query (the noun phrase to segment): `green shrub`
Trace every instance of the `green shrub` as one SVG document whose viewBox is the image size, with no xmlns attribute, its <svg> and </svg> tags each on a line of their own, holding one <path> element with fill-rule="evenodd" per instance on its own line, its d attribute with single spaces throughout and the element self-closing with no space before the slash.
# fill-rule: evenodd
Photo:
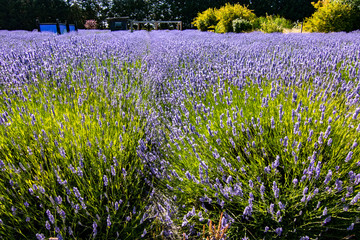
<svg viewBox="0 0 360 240">
<path fill-rule="evenodd" d="M 218 21 L 217 20 L 215 13 L 215 9 L 210 8 L 201 13 L 198 13 L 198 16 L 196 17 L 192 23 L 198 30 L 205 31 L 212 29 L 214 29 Z"/>
<path fill-rule="evenodd" d="M 233 32 L 233 26 L 232 22 L 236 19 L 241 18 L 248 21 L 252 21 L 255 20 L 256 16 L 251 10 L 244 6 L 237 4 L 232 5 L 227 3 L 226 5 L 218 9 L 212 9 L 210 8 L 201 13 L 194 19 L 193 23 L 199 30 L 204 31 L 215 29 L 215 32 L 222 33 L 229 32 Z"/>
<path fill-rule="evenodd" d="M 356 4 L 348 4 L 347 1 L 337 1 L 323 0 L 313 5 L 317 10 L 310 18 L 305 19 L 304 29 L 305 31 L 314 32 L 329 32 L 344 31 L 348 32 L 357 29 L 359 26 L 358 19 L 359 21 L 358 13 L 360 12 Z"/>
<path fill-rule="evenodd" d="M 277 32 L 281 32 L 286 28 L 292 28 L 292 24 L 291 21 L 279 16 L 268 16 L 264 17 L 260 17 L 259 20 L 260 30 L 267 33 Z"/>
<path fill-rule="evenodd" d="M 251 22 L 252 24 L 252 28 L 255 30 L 260 30 L 261 28 L 261 23 L 264 21 L 265 17 L 259 17 L 255 19 Z"/>
<path fill-rule="evenodd" d="M 360 29 L 360 0 L 341 0 L 345 3 L 349 4 L 349 5 L 352 9 L 352 13 L 351 17 L 353 25 L 352 31 L 353 30 Z"/>
<path fill-rule="evenodd" d="M 233 20 L 232 24 L 233 26 L 233 31 L 237 33 L 244 32 L 248 31 L 252 29 L 252 25 L 250 21 L 240 18 Z"/>
<path fill-rule="evenodd" d="M 233 30 L 232 21 L 238 18 L 241 18 L 250 21 L 255 19 L 256 15 L 250 10 L 244 6 L 242 6 L 239 4 L 230 5 L 232 4 L 226 4 L 226 5 L 217 10 L 216 13 L 217 20 L 219 21 L 216 26 L 215 31 L 219 33 L 232 32 Z"/>
<path fill-rule="evenodd" d="M 261 31 L 262 31 L 266 33 L 281 32 L 283 31 L 283 28 L 275 23 L 275 22 L 270 21 L 266 21 L 261 23 Z"/>
</svg>

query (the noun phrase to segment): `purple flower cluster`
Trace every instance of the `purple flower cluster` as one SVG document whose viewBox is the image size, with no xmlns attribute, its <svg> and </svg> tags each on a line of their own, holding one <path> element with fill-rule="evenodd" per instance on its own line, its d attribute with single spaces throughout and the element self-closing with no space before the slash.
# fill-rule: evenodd
<svg viewBox="0 0 360 240">
<path fill-rule="evenodd" d="M 151 126 L 148 131 L 152 143 L 157 146 L 156 151 L 142 150 L 138 153 L 165 186 L 161 191 L 177 196 L 179 219 L 185 217 L 178 223 L 192 235 L 188 214 L 192 207 L 200 205 L 201 218 L 213 216 L 211 211 L 223 211 L 238 217 L 236 221 L 228 219 L 234 232 L 250 231 L 259 239 L 264 237 L 254 219 L 266 219 L 266 235 L 286 239 L 296 237 L 306 239 L 331 228 L 333 220 L 339 214 L 334 209 L 338 203 L 357 212 L 356 207 L 358 201 L 354 189 L 360 189 L 354 179 L 359 155 L 356 142 L 359 132 L 357 118 L 360 95 L 359 86 L 359 47 L 356 33 L 327 35 L 323 34 L 301 35 L 267 35 L 256 33 L 241 35 L 214 35 L 210 33 L 199 34 L 187 32 L 172 41 L 174 48 L 165 44 L 154 48 L 155 53 L 150 55 L 148 59 L 161 53 L 168 54 L 167 62 L 158 61 L 156 67 L 163 69 L 162 74 L 154 83 L 159 94 L 156 104 L 157 115 L 150 118 Z M 155 41 L 163 38 L 157 34 L 151 34 Z M 193 204 L 188 204 L 190 200 L 181 203 L 181 199 L 193 199 Z M 346 230 L 352 222 L 346 222 L 342 228 Z M 320 229 L 309 234 L 309 228 Z M 186 39 L 185 35 L 192 35 L 192 41 Z M 197 218 L 193 218 L 193 224 L 198 224 Z M 353 179 L 348 178 L 351 170 Z M 322 214 L 327 206 L 327 214 Z M 172 169 L 178 169 L 174 175 Z M 321 223 L 315 219 L 321 218 Z M 169 71 L 170 75 L 164 76 Z"/>
<path fill-rule="evenodd" d="M 58 36 L 48 33 L 12 32 L 0 31 L 0 97 L 0 161 L 0 172 L 3 189 L 0 235 L 35 231 L 32 226 L 41 227 L 33 238 L 45 239 L 54 233 L 64 239 L 77 238 L 86 231 L 87 237 L 119 239 L 124 236 L 135 239 L 157 235 L 153 222 L 162 224 L 164 238 L 182 238 L 180 231 L 188 238 L 201 236 L 203 224 L 219 220 L 218 212 L 223 212 L 220 229 L 228 229 L 226 235 L 235 239 L 245 234 L 254 238 L 311 239 L 327 233 L 342 238 L 357 230 L 360 199 L 360 167 L 358 141 L 360 134 L 359 110 L 360 90 L 360 40 L 358 33 L 310 34 L 217 34 L 192 31 L 120 32 L 88 31 Z M 1 227 L 18 222 L 11 231 Z"/>
</svg>

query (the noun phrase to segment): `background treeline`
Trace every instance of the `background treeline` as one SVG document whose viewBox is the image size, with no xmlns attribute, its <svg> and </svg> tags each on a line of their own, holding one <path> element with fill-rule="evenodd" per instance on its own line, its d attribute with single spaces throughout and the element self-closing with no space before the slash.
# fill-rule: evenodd
<svg viewBox="0 0 360 240">
<path fill-rule="evenodd" d="M 198 13 L 210 8 L 219 8 L 227 3 L 233 4 L 237 3 L 248 6 L 257 16 L 271 15 L 276 14 L 292 21 L 301 20 L 312 15 L 315 9 L 311 3 L 315 0 L 242 0 L 238 1 L 228 0 L 179 0 L 175 1 L 171 0 L 164 0 L 160 1 L 156 0 L 0 0 L 0 29 L 4 29 L 13 30 L 18 29 L 31 30 L 36 28 L 35 20 L 38 16 L 41 22 L 54 22 L 57 18 L 61 21 L 77 22 L 80 28 L 83 27 L 86 19 L 94 19 L 100 24 L 99 27 L 103 27 L 101 23 L 108 17 L 117 16 L 128 16 L 132 19 L 141 20 L 182 20 L 184 28 L 191 28 L 191 23 Z"/>
<path fill-rule="evenodd" d="M 286 29 L 290 31 L 301 28 L 308 32 L 332 32 L 343 31 L 348 32 L 360 29 L 360 0 L 321 0 L 312 3 L 316 11 L 309 17 L 304 18 L 302 23 L 291 21 L 278 14 L 276 15 L 256 16 L 253 11 L 244 5 L 228 3 L 219 8 L 209 8 L 203 12 L 199 12 L 197 16 L 192 23 L 198 30 L 205 31 L 212 31 L 217 33 L 236 32 L 243 32 L 260 31 L 268 33 L 277 32 L 282 32 Z"/>
</svg>

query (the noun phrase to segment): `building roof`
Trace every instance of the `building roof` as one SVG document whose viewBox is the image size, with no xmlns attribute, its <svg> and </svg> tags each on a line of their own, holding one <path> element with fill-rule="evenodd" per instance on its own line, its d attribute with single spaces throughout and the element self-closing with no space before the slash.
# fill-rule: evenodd
<svg viewBox="0 0 360 240">
<path fill-rule="evenodd" d="M 129 17 L 127 16 L 125 17 L 113 17 L 105 19 L 108 21 L 120 21 L 129 20 Z"/>
</svg>

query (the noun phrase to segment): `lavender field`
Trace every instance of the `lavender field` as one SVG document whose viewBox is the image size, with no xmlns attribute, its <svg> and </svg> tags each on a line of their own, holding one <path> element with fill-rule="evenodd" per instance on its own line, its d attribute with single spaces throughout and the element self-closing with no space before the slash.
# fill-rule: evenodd
<svg viewBox="0 0 360 240">
<path fill-rule="evenodd" d="M 0 239 L 47 239 L 51 237 L 62 239 L 205 239 L 356 239 L 360 236 L 360 104 L 360 33 L 298 34 L 265 34 L 258 32 L 242 34 L 218 34 L 194 31 L 113 32 L 93 30 L 61 35 L 20 31 L 0 31 Z M 222 236 L 213 236 L 218 227 Z"/>
</svg>

